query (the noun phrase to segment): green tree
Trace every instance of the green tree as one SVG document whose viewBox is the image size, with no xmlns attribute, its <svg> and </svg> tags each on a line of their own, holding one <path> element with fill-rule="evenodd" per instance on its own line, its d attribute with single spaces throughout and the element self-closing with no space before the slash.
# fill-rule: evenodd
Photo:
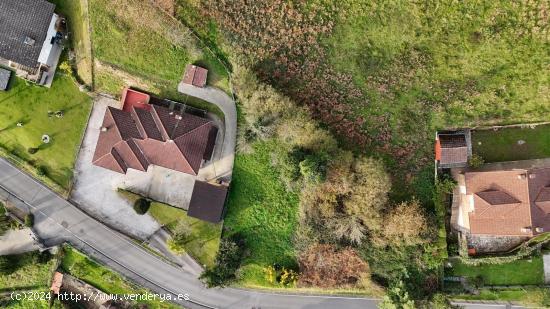
<svg viewBox="0 0 550 309">
<path fill-rule="evenodd" d="M 11 229 L 11 223 L 3 204 L 3 203 L 0 202 L 0 236 L 1 236 L 10 229 Z"/>
<path fill-rule="evenodd" d="M 306 182 L 313 183 L 319 183 L 325 180 L 326 174 L 326 168 L 327 160 L 326 155 L 322 154 L 313 154 L 305 157 L 299 164 L 299 169 L 300 173 Z"/>
<path fill-rule="evenodd" d="M 381 309 L 412 309 L 416 308 L 413 300 L 409 297 L 409 293 L 405 289 L 403 281 L 399 280 L 398 282 L 389 289 L 384 297 L 382 302 L 377 306 Z"/>
<path fill-rule="evenodd" d="M 474 153 L 469 159 L 468 161 L 468 165 L 473 168 L 478 168 L 482 166 L 485 162 L 483 158 L 479 155 Z"/>
<path fill-rule="evenodd" d="M 151 202 L 147 199 L 143 198 L 138 198 L 134 203 L 134 207 L 133 207 L 136 213 L 140 215 L 144 215 L 149 210 Z"/>
<path fill-rule="evenodd" d="M 222 239 L 216 259 L 215 266 L 204 270 L 200 277 L 200 279 L 204 280 L 208 287 L 217 287 L 215 286 L 223 287 L 237 278 L 236 273 L 241 264 L 244 253 L 244 245 L 238 236 L 234 236 L 229 239 Z"/>
<path fill-rule="evenodd" d="M 25 221 L 24 219 L 25 226 L 32 228 L 34 224 L 34 215 L 31 213 L 30 213 L 25 216 Z"/>
<path fill-rule="evenodd" d="M 379 231 L 382 226 L 383 216 L 388 200 L 387 195 L 392 185 L 381 161 L 370 158 L 362 158 L 356 159 L 351 152 L 342 151 L 336 155 L 337 159 L 331 161 L 327 169 L 326 179 L 323 183 L 309 186 L 302 190 L 301 201 L 302 218 L 306 221 L 313 222 L 319 226 L 331 225 L 330 232 L 337 238 L 360 244 L 369 232 Z"/>
<path fill-rule="evenodd" d="M 37 167 L 37 172 L 38 176 L 46 176 L 48 175 L 48 171 L 46 167 L 41 165 Z"/>
</svg>

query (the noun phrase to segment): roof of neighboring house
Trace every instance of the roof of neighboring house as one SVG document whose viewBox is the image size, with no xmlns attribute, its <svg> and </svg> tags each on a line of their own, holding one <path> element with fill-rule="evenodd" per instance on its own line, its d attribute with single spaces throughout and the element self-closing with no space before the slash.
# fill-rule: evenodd
<svg viewBox="0 0 550 309">
<path fill-rule="evenodd" d="M 198 173 L 203 159 L 210 159 L 204 156 L 209 152 L 215 142 L 214 130 L 217 134 L 217 129 L 210 120 L 160 106 L 154 105 L 148 105 L 138 109 L 135 104 L 123 104 L 129 111 L 120 110 L 109 106 L 106 111 L 93 159 L 94 164 L 117 172 L 124 173 L 130 168 L 146 171 L 150 163 L 156 165 L 194 175 Z M 135 90 L 127 90 L 123 98 L 135 98 Z"/>
<path fill-rule="evenodd" d="M 0 0 L 0 57 L 33 68 L 37 66 L 40 53 L 47 35 L 48 29 L 54 13 L 55 5 L 44 0 Z"/>
<path fill-rule="evenodd" d="M 11 71 L 6 69 L 0 68 L 0 90 L 6 90 L 8 86 L 9 81 L 11 76 Z"/>
<path fill-rule="evenodd" d="M 224 185 L 214 184 L 198 181 L 196 181 L 194 187 L 188 210 L 188 215 L 192 217 L 213 223 L 217 223 L 222 220 L 225 208 L 225 204 L 228 192 L 228 187 Z"/>
<path fill-rule="evenodd" d="M 458 134 L 438 134 L 438 138 L 436 141 L 436 147 L 435 151 L 436 155 L 436 158 L 440 163 L 442 165 L 467 163 L 468 159 L 468 153 L 469 153 L 465 134 L 463 133 Z"/>
<path fill-rule="evenodd" d="M 62 285 L 63 281 L 63 274 L 59 272 L 55 272 L 53 277 L 51 286 L 50 290 L 55 294 L 60 294 L 60 289 Z"/>
<path fill-rule="evenodd" d="M 206 85 L 207 77 L 208 70 L 204 69 L 204 68 L 193 65 L 187 65 L 186 68 L 184 75 L 183 80 L 184 83 L 193 85 L 199 87 L 203 87 Z"/>
<path fill-rule="evenodd" d="M 522 169 L 491 171 L 469 172 L 465 173 L 466 194 L 472 196 L 474 210 L 469 213 L 470 230 L 472 234 L 477 234 L 503 236 L 532 236 L 538 234 L 537 228 L 541 228 L 545 231 L 550 231 L 550 168 L 541 168 L 528 170 Z"/>
</svg>

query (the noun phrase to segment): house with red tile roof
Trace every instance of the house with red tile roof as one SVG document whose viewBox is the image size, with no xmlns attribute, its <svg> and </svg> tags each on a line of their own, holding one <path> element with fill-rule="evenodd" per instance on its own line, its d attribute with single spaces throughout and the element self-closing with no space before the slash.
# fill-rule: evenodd
<svg viewBox="0 0 550 309">
<path fill-rule="evenodd" d="M 461 232 L 466 234 L 470 237 L 501 239 L 506 239 L 516 244 L 527 239 L 546 232 L 550 232 L 550 167 L 513 168 L 513 162 L 509 162 L 506 168 L 498 169 L 467 170 L 455 176 L 458 181 L 458 186 L 455 192 L 454 206 L 452 224 Z"/>
<path fill-rule="evenodd" d="M 203 163 L 211 158 L 218 130 L 211 120 L 187 113 L 178 108 L 152 104 L 153 98 L 145 93 L 130 89 L 125 89 L 122 97 L 123 105 L 122 109 L 107 107 L 93 158 L 93 164 L 120 173 L 126 173 L 129 168 L 146 172 L 149 165 L 156 165 L 192 175 L 197 175 Z"/>
</svg>

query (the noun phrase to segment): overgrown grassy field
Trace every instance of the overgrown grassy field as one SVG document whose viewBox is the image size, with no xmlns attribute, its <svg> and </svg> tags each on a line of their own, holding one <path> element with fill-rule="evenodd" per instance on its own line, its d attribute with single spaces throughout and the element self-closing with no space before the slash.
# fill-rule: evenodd
<svg viewBox="0 0 550 309">
<path fill-rule="evenodd" d="M 213 266 L 218 251 L 222 230 L 222 224 L 213 224 L 197 219 L 188 216 L 186 211 L 157 202 L 153 202 L 149 210 L 149 214 L 162 225 L 166 226 L 169 230 L 173 231 L 178 221 L 191 227 L 191 234 L 190 238 L 185 244 L 185 251 L 193 257 L 200 263 L 207 266 Z"/>
<path fill-rule="evenodd" d="M 286 1 L 276 0 L 252 2 L 239 0 L 233 2 L 181 0 L 178 15 L 190 23 L 205 37 L 226 47 L 227 54 L 244 54 L 260 77 L 300 103 L 309 106 L 313 115 L 337 133 L 346 146 L 383 158 L 396 175 L 395 191 L 413 193 L 415 184 L 411 179 L 422 169 L 433 164 L 433 132 L 437 129 L 499 123 L 530 122 L 547 119 L 549 108 L 547 103 L 550 92 L 548 85 L 550 56 L 547 52 L 550 45 L 547 1 L 537 0 L 518 2 L 502 1 L 484 2 L 435 3 L 407 1 L 311 1 L 290 4 Z"/>
<path fill-rule="evenodd" d="M 544 283 L 543 262 L 541 256 L 536 256 L 529 259 L 516 261 L 504 264 L 492 265 L 471 266 L 463 264 L 458 261 L 453 261 L 453 267 L 451 270 L 453 276 L 464 276 L 472 279 L 481 276 L 485 285 L 539 285 Z"/>
<path fill-rule="evenodd" d="M 75 52 L 76 59 L 75 59 L 78 77 L 87 85 L 92 85 L 93 79 L 93 70 L 92 51 L 90 33 L 88 28 L 89 22 L 89 18 L 87 6 L 85 0 L 51 0 L 52 3 L 56 4 L 56 11 L 66 17 L 69 28 L 70 36 L 70 43 L 71 47 Z"/>
<path fill-rule="evenodd" d="M 102 266 L 91 260 L 84 255 L 69 246 L 63 247 L 64 255 L 61 265 L 62 270 L 90 284 L 106 293 L 119 294 L 136 294 L 151 293 L 147 290 L 137 286 L 111 270 Z M 138 303 L 154 308 L 170 309 L 181 308 L 168 302 L 152 301 L 138 301 Z"/>
<path fill-rule="evenodd" d="M 550 157 L 550 125 L 541 125 L 533 128 L 528 127 L 524 128 L 510 128 L 500 129 L 496 131 L 492 130 L 477 130 L 472 132 L 472 143 L 473 151 L 483 157 L 486 162 L 496 162 L 546 158 Z"/>
<path fill-rule="evenodd" d="M 271 153 L 278 147 L 275 142 L 257 143 L 252 154 L 239 154 L 236 158 L 231 189 L 229 197 L 227 214 L 224 223 L 224 233 L 229 234 L 238 233 L 242 235 L 249 253 L 243 262 L 241 284 L 247 286 L 271 286 L 266 279 L 264 268 L 275 264 L 293 269 L 296 265 L 296 253 L 294 249 L 292 239 L 297 223 L 298 197 L 294 194 L 286 191 L 284 185 L 279 179 L 278 172 L 270 165 Z"/>
<path fill-rule="evenodd" d="M 9 91 L 0 93 L 0 146 L 26 161 L 35 167 L 44 166 L 49 177 L 63 188 L 68 187 L 73 174 L 73 168 L 81 138 L 84 131 L 91 106 L 91 98 L 80 91 L 69 76 L 58 74 L 55 79 L 51 89 L 28 84 L 24 80 L 13 78 Z M 48 116 L 49 111 L 55 112 L 61 110 L 64 114 L 62 118 Z M 42 144 L 41 139 L 43 134 L 48 134 L 52 141 L 48 144 Z M 28 153 L 28 148 L 39 148 L 35 154 Z M 16 123 L 22 123 L 23 127 L 18 127 Z"/>
<path fill-rule="evenodd" d="M 206 67 L 209 71 L 208 83 L 229 91 L 229 85 L 225 69 L 218 61 L 207 52 L 202 50 L 200 44 L 191 34 L 189 30 L 146 1 L 128 0 L 117 1 L 111 0 L 90 0 L 90 5 L 94 54 L 98 60 L 119 70 L 137 77 L 143 79 L 147 88 L 160 88 L 161 93 L 167 90 L 176 89 L 177 85 L 181 79 L 186 65 L 192 63 Z M 99 91 L 103 91 L 118 95 L 112 92 L 117 89 L 108 84 L 114 79 L 106 76 L 115 74 L 106 71 L 104 67 L 98 67 L 96 85 Z M 132 86 L 145 86 L 132 84 L 132 81 L 126 80 L 124 84 Z"/>
<path fill-rule="evenodd" d="M 423 137 L 422 132 L 435 127 L 460 126 L 482 123 L 506 123 L 544 119 L 548 114 L 547 98 L 550 93 L 547 83 L 550 73 L 545 68 L 549 60 L 548 49 L 549 28 L 548 19 L 544 18 L 545 2 L 536 0 L 517 3 L 498 1 L 488 3 L 472 2 L 428 4 L 405 1 L 360 3 L 353 1 L 350 12 L 338 21 L 334 31 L 324 42 L 333 65 L 342 72 L 350 72 L 356 85 L 366 93 L 366 101 L 352 102 L 354 113 L 370 119 L 374 116 L 391 115 L 387 123 L 392 133 L 392 143 L 406 144 Z M 376 125 L 372 122 L 366 129 Z"/>
<path fill-rule="evenodd" d="M 11 256 L 6 256 L 1 258 L 9 260 L 9 267 L 11 271 L 7 273 L 0 273 L 0 291 L 28 290 L 41 289 L 46 290 L 48 289 L 55 265 L 55 260 L 52 258 L 41 257 L 37 251 Z"/>
<path fill-rule="evenodd" d="M 28 292 L 45 293 L 49 290 L 51 277 L 53 273 L 55 265 L 55 259 L 42 256 L 37 252 L 31 252 L 12 256 L 2 256 L 1 259 L 7 259 L 11 270 L 6 273 L 0 273 L 0 292 L 26 291 Z M 40 308 L 49 308 L 48 300 L 13 300 L 8 294 L 8 297 L 0 297 L 0 307 L 5 308 L 29 309 Z M 52 308 L 60 308 L 58 305 Z"/>
</svg>

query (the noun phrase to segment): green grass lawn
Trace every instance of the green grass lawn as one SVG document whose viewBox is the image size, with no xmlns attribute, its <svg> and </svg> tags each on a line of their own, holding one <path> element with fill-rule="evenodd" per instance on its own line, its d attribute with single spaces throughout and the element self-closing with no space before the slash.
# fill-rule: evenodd
<svg viewBox="0 0 550 309">
<path fill-rule="evenodd" d="M 106 293 L 123 294 L 133 294 L 152 293 L 145 289 L 134 284 L 128 281 L 120 275 L 107 268 L 102 266 L 91 260 L 87 257 L 69 246 L 64 246 L 64 256 L 61 265 L 61 269 L 65 272 L 70 274 L 101 290 Z M 168 302 L 152 301 L 138 301 L 138 303 L 149 306 L 149 308 L 181 308 Z"/>
<path fill-rule="evenodd" d="M 91 98 L 80 91 L 69 76 L 58 74 L 55 79 L 51 89 L 33 85 L 17 78 L 13 78 L 9 91 L 0 93 L 0 146 L 5 149 L 35 166 L 44 166 L 49 177 L 63 188 L 67 189 L 73 174 L 73 168 L 81 138 L 85 128 L 91 107 Z M 48 117 L 48 111 L 54 112 L 60 110 L 64 111 L 63 118 Z M 43 145 L 40 138 L 47 133 L 51 138 L 51 142 Z M 31 147 L 40 148 L 36 154 L 29 154 L 27 150 Z M 22 127 L 17 127 L 18 122 L 24 123 Z"/>
<path fill-rule="evenodd" d="M 132 0 L 90 0 L 90 5 L 94 54 L 97 59 L 116 66 L 122 70 L 144 79 L 158 87 L 172 89 L 176 89 L 177 85 L 181 79 L 186 65 L 192 63 L 206 67 L 209 71 L 208 78 L 208 83 L 229 91 L 228 75 L 221 63 L 207 52 L 201 50 L 201 46 L 188 32 L 187 28 L 170 19 L 149 3 Z M 101 91 L 113 91 L 112 87 L 104 84 L 108 78 L 100 75 L 96 86 Z"/>
<path fill-rule="evenodd" d="M 472 142 L 473 152 L 482 156 L 486 162 L 495 162 L 546 158 L 550 157 L 550 125 L 540 125 L 533 129 L 529 128 L 506 128 L 495 131 L 491 130 L 481 130 L 473 131 L 472 136 Z"/>
<path fill-rule="evenodd" d="M 277 147 L 277 143 L 270 142 L 256 144 L 254 154 L 238 154 L 236 158 L 231 189 L 229 197 L 227 214 L 224 223 L 224 235 L 239 233 L 244 237 L 249 254 L 243 262 L 241 284 L 247 286 L 268 286 L 272 285 L 265 279 L 264 267 L 275 264 L 289 268 L 296 268 L 296 254 L 292 240 L 297 225 L 298 197 L 294 194 L 286 191 L 284 185 L 280 180 L 278 173 L 270 164 L 271 154 Z"/>
<path fill-rule="evenodd" d="M 185 244 L 185 251 L 193 257 L 200 263 L 204 265 L 210 266 L 214 265 L 215 260 L 219 246 L 222 229 L 222 224 L 214 224 L 187 216 L 187 211 L 157 202 L 153 202 L 149 210 L 149 214 L 162 225 L 166 226 L 169 230 L 173 230 L 178 222 L 183 222 L 191 227 L 191 234 L 190 238 Z"/>
<path fill-rule="evenodd" d="M 521 289 L 515 289 L 497 290 L 481 289 L 479 295 L 463 294 L 465 295 L 453 295 L 452 298 L 454 299 L 476 301 L 476 300 L 491 301 L 505 301 L 518 302 L 525 305 L 532 306 L 536 306 L 536 308 L 548 308 L 550 305 L 550 294 L 548 290 L 543 288 L 525 288 Z"/>
<path fill-rule="evenodd" d="M 152 201 L 148 213 L 151 216 L 161 225 L 165 226 L 169 231 L 173 231 L 179 221 L 191 226 L 191 235 L 189 239 L 185 244 L 185 251 L 203 265 L 211 266 L 214 264 L 219 246 L 222 230 L 222 224 L 213 224 L 187 216 L 187 211 L 159 202 Z M 133 203 L 141 196 L 134 193 L 124 190 L 117 191 Z"/>
<path fill-rule="evenodd" d="M 520 260 L 504 264 L 494 265 L 489 265 L 471 266 L 463 264 L 458 261 L 453 261 L 453 267 L 451 271 L 453 276 L 462 276 L 472 278 L 479 276 L 483 277 L 483 281 L 485 285 L 538 285 L 544 283 L 543 262 L 541 256 L 535 256 L 530 259 Z"/>
</svg>

